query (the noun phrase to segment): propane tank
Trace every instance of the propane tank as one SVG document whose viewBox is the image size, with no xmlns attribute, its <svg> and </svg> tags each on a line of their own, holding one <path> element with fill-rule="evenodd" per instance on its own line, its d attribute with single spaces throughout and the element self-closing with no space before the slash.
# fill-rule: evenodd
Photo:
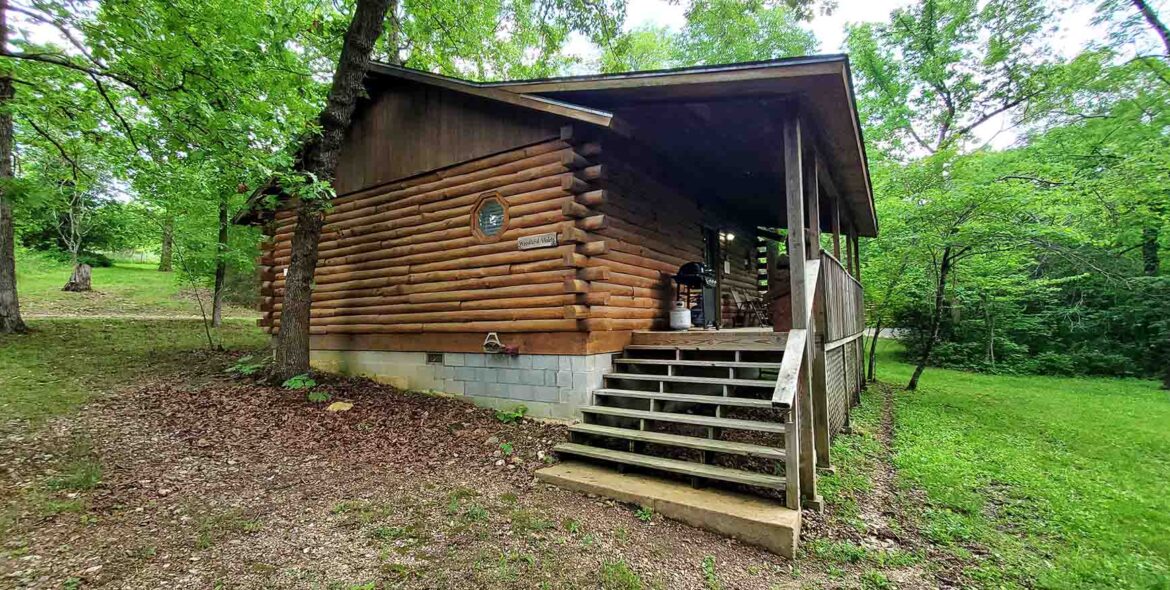
<svg viewBox="0 0 1170 590">
<path fill-rule="evenodd" d="M 692 327 L 691 316 L 691 311 L 687 308 L 685 303 L 681 301 L 675 301 L 673 308 L 670 312 L 670 327 L 674 330 L 687 330 Z"/>
</svg>

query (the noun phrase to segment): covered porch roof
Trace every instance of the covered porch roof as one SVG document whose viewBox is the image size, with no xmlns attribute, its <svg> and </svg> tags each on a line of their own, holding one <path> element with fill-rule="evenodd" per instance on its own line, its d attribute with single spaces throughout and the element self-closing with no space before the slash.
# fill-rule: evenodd
<svg viewBox="0 0 1170 590">
<path fill-rule="evenodd" d="M 783 227 L 785 218 L 782 116 L 797 108 L 802 119 L 806 150 L 811 144 L 819 157 L 818 184 L 824 197 L 839 197 L 857 235 L 875 236 L 878 229 L 867 162 L 846 55 L 825 55 L 726 65 L 639 72 L 484 83 L 471 82 L 386 64 L 374 64 L 375 74 L 435 85 L 562 116 L 612 130 L 650 149 L 663 163 L 680 172 L 679 178 L 696 196 L 724 201 L 763 226 Z"/>
</svg>

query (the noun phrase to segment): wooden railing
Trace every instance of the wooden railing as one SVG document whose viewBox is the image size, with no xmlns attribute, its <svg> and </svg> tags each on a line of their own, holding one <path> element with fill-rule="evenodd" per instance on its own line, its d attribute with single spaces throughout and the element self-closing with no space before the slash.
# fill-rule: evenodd
<svg viewBox="0 0 1170 590">
<path fill-rule="evenodd" d="M 817 463 L 819 467 L 828 467 L 831 437 L 847 426 L 851 407 L 859 398 L 862 380 L 862 338 L 865 328 L 863 287 L 838 260 L 827 252 L 822 252 L 821 279 L 816 317 L 816 323 L 823 336 L 816 342 L 812 384 L 813 412 Z"/>
<path fill-rule="evenodd" d="M 776 387 L 773 394 L 772 402 L 773 408 L 789 410 L 793 407 L 800 384 L 799 376 L 803 366 L 812 324 L 812 314 L 820 269 L 820 260 L 813 259 L 806 261 L 805 272 L 806 307 L 804 317 L 806 326 L 810 329 L 790 329 L 784 349 L 784 353 L 778 375 Z"/>
<path fill-rule="evenodd" d="M 815 336 L 815 327 L 812 321 L 817 284 L 820 276 L 820 261 L 816 259 L 804 260 L 804 309 L 794 314 L 794 325 L 807 326 L 790 330 L 786 343 L 772 399 L 773 407 L 785 411 L 785 450 L 786 506 L 797 511 L 801 506 L 801 497 L 808 492 L 807 485 L 815 483 L 815 473 L 812 469 L 812 464 L 801 451 L 803 445 L 808 445 L 807 449 L 811 449 L 811 440 L 801 441 L 809 435 L 801 421 L 807 418 L 802 418 L 810 409 L 807 387 L 801 385 L 809 381 L 812 350 L 810 345 Z"/>
<path fill-rule="evenodd" d="M 822 285 L 820 292 L 823 298 L 826 349 L 831 349 L 859 336 L 864 330 L 864 302 L 862 285 L 853 277 L 837 259 L 827 252 L 821 252 Z"/>
<path fill-rule="evenodd" d="M 815 467 L 829 467 L 829 443 L 832 435 L 844 426 L 856 392 L 860 391 L 861 336 L 864 332 L 863 290 L 861 285 L 834 256 L 822 251 L 820 258 L 805 261 L 804 312 L 794 319 L 793 325 L 805 327 L 790 329 L 772 398 L 772 407 L 785 411 L 787 506 L 795 509 L 800 507 L 802 495 L 807 499 L 816 497 Z"/>
</svg>

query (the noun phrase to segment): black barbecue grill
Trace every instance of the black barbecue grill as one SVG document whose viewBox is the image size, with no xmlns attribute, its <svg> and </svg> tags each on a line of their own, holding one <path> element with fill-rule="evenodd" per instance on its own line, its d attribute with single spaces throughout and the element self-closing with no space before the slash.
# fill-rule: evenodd
<svg viewBox="0 0 1170 590">
<path fill-rule="evenodd" d="M 715 290 L 717 283 L 714 273 L 711 268 L 700 262 L 690 262 L 681 266 L 678 272 L 673 278 L 677 285 L 676 294 L 676 300 L 683 301 L 690 308 L 692 324 L 697 327 L 705 327 L 714 323 L 716 319 L 716 297 Z M 693 290 L 699 289 L 697 301 L 694 300 Z"/>
</svg>

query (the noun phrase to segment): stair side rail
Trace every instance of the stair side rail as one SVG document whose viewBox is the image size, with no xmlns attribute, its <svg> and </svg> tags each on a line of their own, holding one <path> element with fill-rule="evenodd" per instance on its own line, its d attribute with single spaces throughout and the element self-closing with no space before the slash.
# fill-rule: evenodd
<svg viewBox="0 0 1170 590">
<path fill-rule="evenodd" d="M 784 352 L 777 378 L 776 386 L 773 393 L 772 404 L 774 408 L 792 412 L 794 408 L 802 374 L 806 373 L 805 363 L 809 358 L 808 349 L 811 339 L 814 298 L 820 274 L 820 259 L 808 259 L 805 264 L 805 289 L 806 293 L 805 324 L 808 328 L 790 330 L 784 348 Z"/>
</svg>

